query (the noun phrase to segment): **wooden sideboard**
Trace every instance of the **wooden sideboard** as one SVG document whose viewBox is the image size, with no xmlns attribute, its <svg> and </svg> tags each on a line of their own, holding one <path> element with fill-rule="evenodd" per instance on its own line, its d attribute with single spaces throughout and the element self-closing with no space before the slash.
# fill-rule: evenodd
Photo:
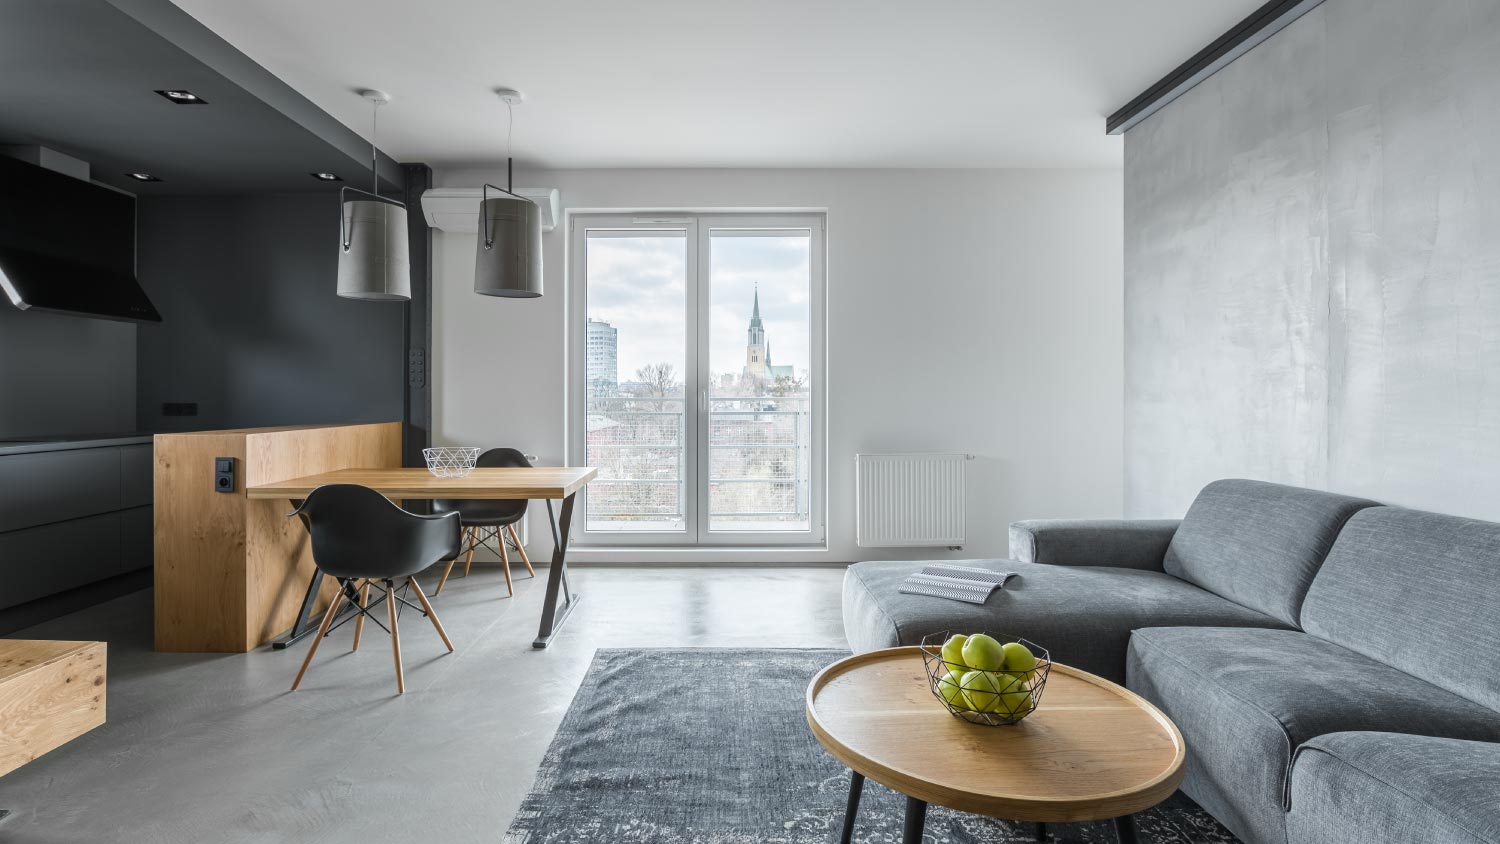
<svg viewBox="0 0 1500 844">
<path fill-rule="evenodd" d="M 291 628 L 314 568 L 306 530 L 297 518 L 289 518 L 287 501 L 247 499 L 244 488 L 344 468 L 392 468 L 401 466 L 401 424 L 393 423 L 269 428 L 165 434 L 155 436 L 154 509 L 155 569 L 155 649 L 163 652 L 247 652 Z M 215 490 L 215 458 L 234 458 L 235 484 L 231 493 Z M 325 607 L 336 587 L 329 579 L 318 602 Z"/>
</svg>

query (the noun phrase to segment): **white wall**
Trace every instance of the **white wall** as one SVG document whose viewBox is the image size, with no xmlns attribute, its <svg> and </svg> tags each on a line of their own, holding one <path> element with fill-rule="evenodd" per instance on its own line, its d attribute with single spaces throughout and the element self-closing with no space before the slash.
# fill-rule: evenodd
<svg viewBox="0 0 1500 844">
<path fill-rule="evenodd" d="M 1118 517 L 1122 510 L 1122 187 L 1120 171 L 1094 170 L 683 170 L 518 171 L 517 186 L 560 188 L 564 208 L 827 208 L 828 220 L 828 552 L 766 552 L 748 556 L 706 551 L 578 554 L 574 559 L 850 561 L 875 558 L 1006 556 L 1008 522 L 1029 517 Z M 545 236 L 546 296 L 532 301 L 480 297 L 471 292 L 475 236 L 436 233 L 433 348 L 434 440 L 440 444 L 511 445 L 556 465 L 565 457 L 565 232 L 562 226 Z M 881 451 L 960 451 L 978 455 L 969 465 L 966 551 L 860 549 L 854 545 L 854 455 Z M 437 171 L 438 187 L 465 187 L 504 179 L 502 168 Z M 532 543 L 539 552 L 551 546 L 543 522 L 532 522 Z"/>
</svg>

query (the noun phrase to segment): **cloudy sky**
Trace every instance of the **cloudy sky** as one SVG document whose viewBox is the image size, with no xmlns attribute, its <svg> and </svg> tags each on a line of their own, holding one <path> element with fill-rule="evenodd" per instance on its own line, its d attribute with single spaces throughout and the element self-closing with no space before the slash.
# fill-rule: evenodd
<svg viewBox="0 0 1500 844">
<path fill-rule="evenodd" d="M 755 288 L 759 285 L 761 314 L 775 365 L 793 365 L 799 372 L 809 368 L 809 241 L 808 237 L 714 236 L 711 251 L 710 370 L 738 374 L 744 363 L 746 334 Z M 686 239 L 653 233 L 626 237 L 590 237 L 588 243 L 588 317 L 610 322 L 618 331 L 619 380 L 634 380 L 637 369 L 650 363 L 671 362 L 679 375 L 684 371 L 686 287 Z"/>
</svg>

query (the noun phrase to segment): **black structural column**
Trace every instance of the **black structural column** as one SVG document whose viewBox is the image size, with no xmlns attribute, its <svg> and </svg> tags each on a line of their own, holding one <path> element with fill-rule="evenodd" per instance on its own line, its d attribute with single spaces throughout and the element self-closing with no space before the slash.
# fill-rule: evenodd
<svg viewBox="0 0 1500 844">
<path fill-rule="evenodd" d="M 418 163 L 401 164 L 404 181 L 403 199 L 407 209 L 408 221 L 411 298 L 405 306 L 405 323 L 404 340 L 406 364 L 403 421 L 403 466 L 421 467 L 426 465 L 421 451 L 431 444 L 432 400 L 429 372 L 430 346 L 432 333 L 432 235 L 421 206 L 422 194 L 433 186 L 433 175 L 430 166 Z"/>
</svg>

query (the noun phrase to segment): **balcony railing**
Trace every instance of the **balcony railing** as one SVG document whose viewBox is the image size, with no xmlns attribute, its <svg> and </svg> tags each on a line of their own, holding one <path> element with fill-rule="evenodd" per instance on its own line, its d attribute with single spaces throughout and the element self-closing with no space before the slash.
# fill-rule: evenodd
<svg viewBox="0 0 1500 844">
<path fill-rule="evenodd" d="M 717 530 L 805 530 L 810 522 L 811 402 L 807 395 L 783 396 L 758 395 L 708 398 L 708 450 L 709 526 Z M 589 398 L 586 462 L 601 469 L 587 496 L 587 521 L 590 530 L 682 530 L 687 511 L 687 466 L 683 399 L 670 397 L 610 397 Z"/>
</svg>

